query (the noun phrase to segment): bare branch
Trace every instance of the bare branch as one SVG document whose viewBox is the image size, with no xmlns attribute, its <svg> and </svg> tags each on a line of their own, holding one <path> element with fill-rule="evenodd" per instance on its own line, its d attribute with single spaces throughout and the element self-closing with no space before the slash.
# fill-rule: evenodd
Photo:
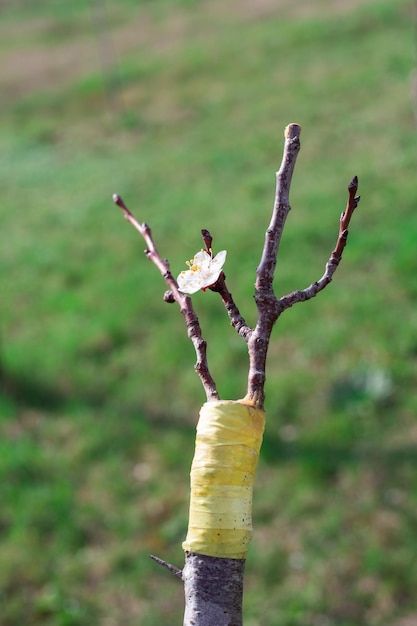
<svg viewBox="0 0 417 626">
<path fill-rule="evenodd" d="M 233 299 L 232 295 L 227 288 L 225 281 L 226 277 L 223 271 L 219 277 L 215 284 L 209 287 L 211 291 L 219 293 L 229 318 L 232 326 L 245 341 L 247 342 L 253 330 L 246 323 Z M 213 239 L 210 233 L 207 229 L 202 229 L 201 232 L 206 249 L 206 250 L 212 256 L 212 243 Z"/>
<path fill-rule="evenodd" d="M 208 401 L 216 400 L 220 399 L 215 382 L 210 373 L 208 367 L 206 351 L 207 346 L 206 342 L 202 337 L 201 329 L 197 315 L 193 308 L 191 298 L 180 291 L 176 280 L 171 273 L 169 264 L 167 260 L 161 258 L 154 243 L 151 230 L 147 224 L 138 222 L 119 195 L 115 194 L 113 196 L 114 203 L 121 208 L 127 221 L 133 225 L 143 237 L 147 246 L 145 253 L 148 259 L 152 261 L 161 273 L 169 289 L 164 296 L 164 300 L 168 302 L 175 300 L 178 304 L 185 321 L 188 335 L 194 346 L 197 358 L 197 362 L 195 366 L 195 370 L 199 376 L 205 391 L 206 395 Z"/>
<path fill-rule="evenodd" d="M 281 166 L 276 176 L 277 179 L 275 199 L 271 222 L 266 232 L 265 241 L 261 260 L 257 270 L 257 279 L 255 285 L 256 291 L 269 293 L 269 295 L 273 295 L 273 288 L 272 284 L 274 276 L 278 250 L 287 216 L 291 208 L 289 202 L 289 195 L 291 182 L 296 161 L 300 148 L 300 140 L 301 126 L 293 123 L 287 126 L 285 130 L 285 141 L 283 157 Z M 259 316 L 264 317 L 263 304 L 259 312 Z"/>
<path fill-rule="evenodd" d="M 305 301 L 314 297 L 330 283 L 335 272 L 342 258 L 343 251 L 346 245 L 350 221 L 354 211 L 358 205 L 360 200 L 360 196 L 356 196 L 358 185 L 358 177 L 354 176 L 348 187 L 348 199 L 346 209 L 342 214 L 340 220 L 339 233 L 335 249 L 333 250 L 329 259 L 326 265 L 325 271 L 322 277 L 305 289 L 292 292 L 291 294 L 281 297 L 277 303 L 277 314 L 279 315 L 284 311 L 299 302 Z"/>
<path fill-rule="evenodd" d="M 209 289 L 220 294 L 222 301 L 224 305 L 232 326 L 247 343 L 253 331 L 253 329 L 247 325 L 245 320 L 241 315 L 239 310 L 233 299 L 232 295 L 227 288 L 225 280 L 226 276 L 222 271 L 219 278 L 214 286 Z"/>
<path fill-rule="evenodd" d="M 278 317 L 277 302 L 273 289 L 273 282 L 279 245 L 287 216 L 290 210 L 289 199 L 290 186 L 296 161 L 300 147 L 300 140 L 301 126 L 293 123 L 287 126 L 285 130 L 285 142 L 282 163 L 277 175 L 275 199 L 271 221 L 265 235 L 265 241 L 261 260 L 257 270 L 257 277 L 255 285 L 255 300 L 258 311 L 258 319 L 257 324 L 249 339 L 248 344 L 250 366 L 249 370 L 247 400 L 254 403 L 258 408 L 263 408 L 264 402 L 264 394 L 266 358 L 272 328 Z"/>
<path fill-rule="evenodd" d="M 258 322 L 248 341 L 250 367 L 246 400 L 253 402 L 259 408 L 263 408 L 266 359 L 272 328 L 282 312 L 296 303 L 312 298 L 329 284 L 341 260 L 348 236 L 348 229 L 352 215 L 360 200 L 360 196 L 356 196 L 358 185 L 358 177 L 354 177 L 348 187 L 348 199 L 346 209 L 341 216 L 337 243 L 326 265 L 325 272 L 321 278 L 303 290 L 296 291 L 277 300 L 273 290 L 273 282 L 278 250 L 286 218 L 290 209 L 289 200 L 289 192 L 296 159 L 300 148 L 300 138 L 301 127 L 297 124 L 290 124 L 285 130 L 285 143 L 282 163 L 278 174 L 274 207 L 271 221 L 266 233 L 262 257 L 257 272 L 257 279 L 255 285 L 255 299 L 258 310 Z"/>
</svg>

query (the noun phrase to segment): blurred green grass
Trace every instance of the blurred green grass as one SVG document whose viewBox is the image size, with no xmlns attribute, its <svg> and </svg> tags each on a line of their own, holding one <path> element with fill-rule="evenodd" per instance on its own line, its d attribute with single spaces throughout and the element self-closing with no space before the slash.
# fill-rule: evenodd
<svg viewBox="0 0 417 626">
<path fill-rule="evenodd" d="M 357 173 L 362 201 L 354 217 L 344 258 L 331 286 L 315 300 L 293 308 L 279 320 L 271 347 L 267 387 L 267 427 L 255 499 L 255 534 L 248 561 L 245 612 L 247 626 L 399 624 L 401 616 L 415 615 L 416 393 L 415 241 L 417 233 L 415 170 L 416 117 L 412 89 L 414 52 L 411 7 L 404 1 L 329 2 L 169 2 L 69 3 L 41 1 L 35 8 L 28 2 L 6 3 L 1 7 L 0 181 L 2 192 L 0 243 L 0 394 L 2 487 L 0 567 L 0 625 L 23 623 L 54 625 L 181 623 L 182 588 L 146 558 L 151 551 L 180 565 L 187 520 L 189 469 L 193 451 L 193 429 L 203 394 L 193 368 L 194 356 L 177 309 L 162 302 L 165 285 L 143 254 L 144 244 L 111 203 L 112 192 L 120 193 L 138 218 L 150 224 L 158 246 L 176 274 L 200 246 L 200 228 L 210 229 L 216 249 L 228 248 L 226 271 L 229 286 L 248 322 L 254 324 L 253 282 L 273 201 L 276 170 L 281 160 L 284 127 L 293 120 L 303 125 L 302 144 L 291 193 L 292 206 L 281 246 L 276 275 L 277 294 L 304 287 L 320 276 L 335 240 L 349 180 Z M 209 347 L 209 360 L 223 398 L 243 396 L 247 373 L 246 347 L 232 331 L 214 293 L 197 294 L 194 300 Z"/>
</svg>

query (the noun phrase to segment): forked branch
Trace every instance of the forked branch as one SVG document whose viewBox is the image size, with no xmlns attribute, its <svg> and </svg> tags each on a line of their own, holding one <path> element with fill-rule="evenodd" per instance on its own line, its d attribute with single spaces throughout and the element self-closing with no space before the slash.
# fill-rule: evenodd
<svg viewBox="0 0 417 626">
<path fill-rule="evenodd" d="M 277 301 L 273 288 L 273 282 L 278 250 L 287 216 L 290 210 L 289 195 L 292 177 L 296 161 L 300 148 L 300 140 L 301 126 L 297 124 L 289 124 L 285 130 L 285 142 L 282 162 L 276 177 L 276 187 L 275 198 L 271 221 L 266 232 L 264 246 L 260 263 L 257 269 L 257 276 L 255 284 L 255 300 L 258 312 L 258 318 L 256 326 L 248 341 L 249 360 L 248 391 L 245 399 L 253 404 L 258 408 L 263 408 L 265 394 L 264 389 L 266 377 L 266 358 L 272 329 L 277 319 L 276 305 Z"/>
<path fill-rule="evenodd" d="M 358 185 L 358 177 L 354 177 L 349 185 L 347 206 L 340 219 L 339 233 L 335 249 L 331 254 L 322 277 L 308 287 L 277 299 L 272 288 L 279 246 L 286 219 L 290 210 L 289 195 L 293 172 L 300 147 L 300 137 L 301 127 L 297 124 L 290 124 L 285 130 L 285 142 L 283 158 L 280 169 L 277 174 L 277 181 L 275 199 L 271 222 L 266 232 L 265 241 L 261 261 L 257 270 L 257 277 L 255 285 L 255 299 L 258 311 L 258 318 L 256 326 L 249 338 L 248 345 L 250 365 L 246 400 L 263 409 L 264 399 L 265 372 L 267 353 L 272 329 L 281 313 L 296 303 L 312 298 L 329 284 L 341 260 L 348 234 L 348 229 L 352 215 L 360 200 L 360 196 L 356 196 Z"/>
<path fill-rule="evenodd" d="M 191 298 L 180 291 L 176 280 L 171 273 L 169 264 L 167 260 L 161 257 L 154 243 L 150 227 L 145 223 L 139 223 L 127 207 L 122 199 L 119 195 L 115 194 L 113 196 L 114 203 L 121 208 L 127 221 L 141 234 L 147 246 L 145 253 L 148 259 L 152 261 L 162 274 L 164 280 L 170 291 L 165 294 L 164 299 L 169 302 L 173 299 L 178 303 L 186 324 L 188 336 L 191 340 L 194 346 L 197 358 L 195 369 L 200 378 L 205 391 L 208 401 L 220 399 L 217 391 L 215 382 L 210 373 L 208 366 L 206 350 L 207 346 L 206 342 L 202 337 L 201 329 L 197 315 L 193 308 Z"/>
<path fill-rule="evenodd" d="M 348 199 L 346 208 L 341 216 L 337 243 L 326 265 L 324 275 L 305 289 L 295 291 L 278 299 L 274 292 L 273 283 L 280 243 L 287 216 L 291 208 L 289 202 L 290 187 L 297 157 L 300 149 L 301 126 L 294 123 L 286 126 L 284 152 L 280 168 L 276 176 L 276 188 L 274 205 L 271 220 L 266 232 L 264 245 L 260 262 L 256 272 L 255 299 L 258 315 L 256 325 L 253 329 L 247 325 L 226 285 L 225 273 L 221 272 L 214 284 L 207 284 L 201 287 L 219 293 L 232 325 L 238 333 L 248 343 L 249 361 L 248 389 L 245 399 L 258 408 L 263 408 L 266 362 L 271 333 L 274 325 L 281 314 L 295 304 L 313 298 L 329 284 L 341 260 L 348 236 L 348 228 L 354 211 L 358 205 L 360 197 L 356 195 L 358 187 L 358 177 L 354 177 L 348 187 Z M 171 273 L 168 261 L 161 258 L 155 246 L 149 226 L 138 222 L 126 206 L 120 196 L 114 195 L 114 201 L 122 210 L 126 218 L 139 232 L 147 244 L 146 255 L 159 269 L 169 289 L 164 296 L 165 301 L 178 303 L 185 320 L 189 337 L 193 342 L 197 357 L 195 369 L 201 380 L 209 401 L 220 399 L 215 383 L 208 369 L 206 350 L 206 343 L 202 337 L 198 318 L 193 308 L 191 298 L 180 290 L 177 281 Z M 208 230 L 202 229 L 202 235 L 206 250 L 205 257 L 212 257 L 212 238 Z M 193 275 L 191 271 L 181 273 Z"/>
<path fill-rule="evenodd" d="M 358 177 L 354 176 L 348 187 L 348 199 L 346 209 L 341 215 L 340 222 L 338 239 L 335 247 L 326 265 L 324 274 L 319 280 L 313 283 L 308 287 L 302 290 L 298 290 L 280 298 L 277 302 L 277 312 L 278 316 L 284 311 L 292 306 L 296 303 L 308 300 L 314 297 L 321 291 L 331 282 L 333 275 L 341 261 L 343 252 L 347 242 L 348 234 L 348 230 L 351 218 L 360 201 L 360 196 L 356 196 L 358 185 Z"/>
</svg>

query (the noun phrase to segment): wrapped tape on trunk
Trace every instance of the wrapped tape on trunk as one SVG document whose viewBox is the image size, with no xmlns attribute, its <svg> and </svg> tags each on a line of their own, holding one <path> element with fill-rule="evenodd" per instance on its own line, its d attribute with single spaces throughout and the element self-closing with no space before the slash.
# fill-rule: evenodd
<svg viewBox="0 0 417 626">
<path fill-rule="evenodd" d="M 191 487 L 189 525 L 186 539 L 183 543 L 183 549 L 188 552 L 226 558 L 246 559 L 247 548 L 252 536 L 252 498 L 254 478 L 264 431 L 265 415 L 263 411 L 241 401 L 215 401 L 205 403 L 201 409 L 197 429 L 195 453 L 191 470 Z"/>
</svg>

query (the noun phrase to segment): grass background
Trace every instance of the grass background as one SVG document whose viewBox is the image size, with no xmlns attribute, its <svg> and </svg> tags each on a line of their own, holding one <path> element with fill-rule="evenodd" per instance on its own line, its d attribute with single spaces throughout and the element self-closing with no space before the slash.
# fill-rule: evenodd
<svg viewBox="0 0 417 626">
<path fill-rule="evenodd" d="M 416 620 L 417 532 L 417 410 L 416 167 L 415 18 L 411 2 L 381 0 L 293 1 L 251 0 L 75 2 L 19 0 L 0 6 L 0 185 L 2 194 L 0 240 L 0 499 L 0 625 L 123 626 L 182 623 L 182 586 L 147 558 L 152 552 L 180 566 L 188 512 L 188 474 L 193 453 L 195 421 L 204 395 L 193 369 L 194 355 L 177 308 L 163 303 L 164 282 L 143 255 L 143 242 L 112 204 L 111 193 L 120 193 L 138 218 L 151 224 L 158 247 L 177 274 L 200 246 L 200 228 L 210 229 L 216 249 L 228 249 L 227 282 L 248 322 L 254 324 L 253 284 L 274 197 L 275 175 L 281 159 L 284 127 L 293 120 L 303 125 L 302 146 L 293 182 L 290 213 L 280 250 L 275 284 L 278 295 L 306 286 L 320 276 L 334 244 L 350 178 L 358 174 L 362 200 L 353 220 L 344 259 L 331 286 L 315 300 L 293 308 L 278 321 L 270 351 L 267 388 L 267 426 L 255 492 L 254 537 L 248 557 L 244 613 L 246 626 L 415 626 Z M 199 293 L 193 298 L 209 345 L 209 360 L 222 397 L 235 399 L 245 394 L 247 371 L 246 345 L 231 329 L 215 293 Z"/>
</svg>

